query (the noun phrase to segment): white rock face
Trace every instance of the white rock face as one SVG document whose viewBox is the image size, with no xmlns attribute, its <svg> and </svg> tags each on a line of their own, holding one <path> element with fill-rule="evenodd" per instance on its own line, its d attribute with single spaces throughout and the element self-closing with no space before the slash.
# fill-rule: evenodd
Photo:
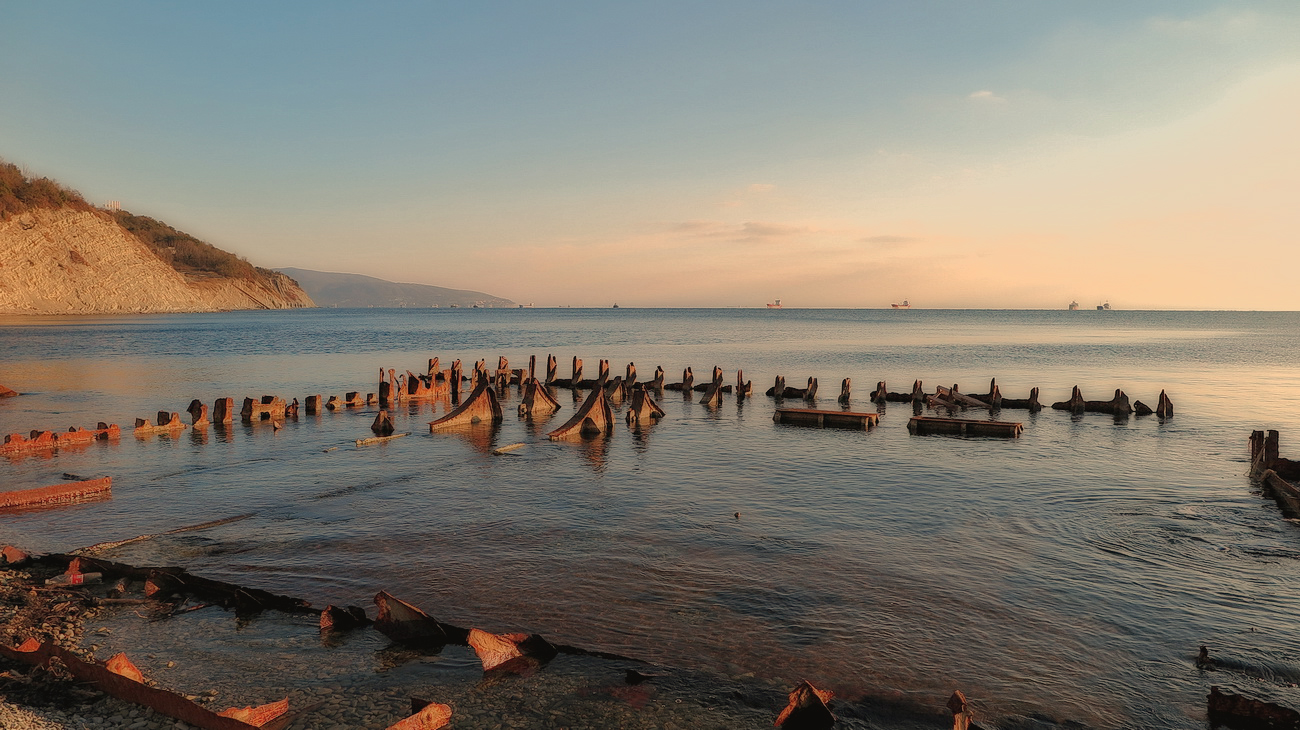
<svg viewBox="0 0 1300 730">
<path fill-rule="evenodd" d="M 186 277 L 161 260 L 144 244 L 105 213 L 42 209 L 28 211 L 0 223 L 0 314 L 71 314 L 196 312 L 248 309 L 277 309 L 315 306 L 311 299 L 286 276 L 275 274 L 270 282 L 225 278 L 214 275 Z"/>
</svg>

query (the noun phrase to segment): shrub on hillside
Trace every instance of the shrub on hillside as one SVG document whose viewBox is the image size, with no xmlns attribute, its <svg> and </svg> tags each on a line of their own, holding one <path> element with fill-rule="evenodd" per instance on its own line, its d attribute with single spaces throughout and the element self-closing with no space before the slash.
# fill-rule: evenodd
<svg viewBox="0 0 1300 730">
<path fill-rule="evenodd" d="M 0 160 L 0 221 L 34 208 L 72 208 L 78 210 L 93 210 L 92 206 L 84 200 L 81 194 L 48 178 L 30 178 L 16 165 Z"/>
<path fill-rule="evenodd" d="M 257 270 L 245 259 L 210 245 L 153 218 L 134 215 L 126 211 L 114 211 L 113 215 L 123 227 L 149 246 L 163 260 L 179 271 L 192 271 L 209 272 L 230 278 L 257 279 Z"/>
</svg>

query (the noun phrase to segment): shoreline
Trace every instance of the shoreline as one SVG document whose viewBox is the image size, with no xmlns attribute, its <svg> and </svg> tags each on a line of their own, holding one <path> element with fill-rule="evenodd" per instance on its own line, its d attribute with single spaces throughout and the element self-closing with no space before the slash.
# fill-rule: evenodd
<svg viewBox="0 0 1300 730">
<path fill-rule="evenodd" d="M 45 586 L 44 580 L 57 574 L 68 556 L 49 556 L 0 572 L 0 634 L 16 646 L 21 637 L 43 636 L 90 662 L 124 651 L 152 683 L 213 709 L 262 704 L 289 697 L 290 711 L 299 713 L 287 728 L 383 728 L 403 718 L 416 697 L 452 705 L 452 728 L 529 728 L 622 727 L 626 728 L 769 727 L 785 702 L 787 690 L 747 675 L 724 676 L 587 653 L 560 656 L 530 672 L 516 675 L 483 671 L 473 651 L 450 644 L 432 651 L 394 644 L 369 628 L 334 634 L 321 634 L 314 614 L 294 615 L 272 610 L 253 616 L 203 603 L 135 600 L 135 586 L 124 596 L 106 582 L 93 586 Z M 0 657 L 0 726 L 17 730 L 92 728 L 169 729 L 191 726 L 138 705 L 78 685 L 53 673 Z M 883 701 L 831 702 L 839 728 L 934 728 L 948 725 L 939 700 L 931 712 Z M 116 594 L 118 603 L 106 603 L 103 598 Z"/>
</svg>

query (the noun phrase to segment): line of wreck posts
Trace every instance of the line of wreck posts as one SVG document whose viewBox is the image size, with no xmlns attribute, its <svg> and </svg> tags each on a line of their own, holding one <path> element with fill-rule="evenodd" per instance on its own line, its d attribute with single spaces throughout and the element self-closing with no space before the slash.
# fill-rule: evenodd
<svg viewBox="0 0 1300 730">
<path fill-rule="evenodd" d="M 238 414 L 244 425 L 268 421 L 278 430 L 287 418 L 298 418 L 300 407 L 308 414 L 377 405 L 381 409 L 371 427 L 379 439 L 391 436 L 395 429 L 388 410 L 402 403 L 447 399 L 457 407 L 429 424 L 431 432 L 478 423 L 497 424 L 504 419 L 498 395 L 517 385 L 521 396 L 517 411 L 521 417 L 548 415 L 561 409 L 553 392 L 562 388 L 574 390 L 591 392 L 568 421 L 547 435 L 554 440 L 597 436 L 613 432 L 614 420 L 611 404 L 631 400 L 624 418 L 631 427 L 653 423 L 665 415 L 655 399 L 668 391 L 682 392 L 686 400 L 701 392 L 700 404 L 718 406 L 724 392 L 742 400 L 753 395 L 753 382 L 745 380 L 743 370 L 737 371 L 735 385 L 724 383 L 723 369 L 714 366 L 711 379 L 696 385 L 691 367 L 685 367 L 680 382 L 666 383 L 664 369 L 658 366 L 652 379 L 639 382 L 635 363 L 627 363 L 625 374 L 611 378 L 609 360 L 600 360 L 597 378 L 583 379 L 583 360 L 573 357 L 571 378 L 558 378 L 556 357 L 548 357 L 544 380 L 536 377 L 536 356 L 530 358 L 528 369 L 512 369 L 504 356 L 494 372 L 480 359 L 466 375 L 459 359 L 443 370 L 437 357 L 429 359 L 426 374 L 379 369 L 378 393 L 347 392 L 345 397 L 309 395 L 304 404 L 269 395 L 245 398 Z M 1024 399 L 1003 397 L 994 378 L 985 394 L 963 394 L 957 385 L 937 387 L 933 393 L 925 393 L 920 380 L 914 381 L 911 392 L 890 392 L 882 380 L 869 397 L 878 407 L 876 412 L 847 411 L 851 398 L 851 380 L 843 378 L 837 399 L 842 409 L 778 408 L 773 415 L 776 423 L 864 429 L 875 428 L 886 403 L 901 402 L 914 406 L 908 430 L 917 433 L 1018 436 L 1023 428 L 1019 422 L 921 417 L 922 408 L 947 409 L 950 413 L 971 408 L 988 409 L 991 413 L 1009 409 L 1042 410 L 1036 386 Z M 192 421 L 187 426 L 177 412 L 159 411 L 156 420 L 136 419 L 133 434 L 140 437 L 235 422 L 234 398 L 218 398 L 211 408 L 195 398 L 187 409 Z M 0 455 L 56 449 L 61 446 L 119 437 L 120 427 L 101 422 L 93 429 L 74 427 L 65 432 L 36 431 L 5 436 Z M 1156 415 L 1162 419 L 1173 416 L 1173 404 L 1162 389 L 1155 409 L 1131 399 L 1119 389 L 1109 401 L 1087 401 L 1076 385 L 1068 400 L 1050 404 L 1050 408 L 1075 413 L 1105 413 L 1116 417 Z M 781 404 L 794 399 L 812 406 L 818 398 L 818 379 L 810 376 L 802 388 L 790 387 L 780 374 L 765 394 Z"/>
<path fill-rule="evenodd" d="M 0 565 L 19 566 L 29 561 L 65 571 L 53 581 L 64 590 L 85 590 L 90 575 L 118 582 L 108 591 L 109 600 L 120 600 L 133 579 L 142 581 L 145 600 L 169 604 L 172 615 L 184 611 L 187 600 L 196 599 L 235 610 L 237 615 L 250 616 L 269 609 L 292 613 L 319 614 L 319 628 L 324 636 L 372 625 L 396 643 L 436 649 L 450 643 L 471 646 L 481 660 L 485 674 L 532 673 L 562 652 L 633 661 L 626 657 L 552 644 L 537 634 L 495 634 L 475 628 L 466 629 L 443 623 L 383 590 L 373 597 L 379 613 L 372 621 L 363 608 L 328 606 L 318 612 L 307 601 L 192 575 L 180 568 L 141 568 L 97 559 L 85 555 L 113 543 L 77 551 L 84 555 L 50 555 L 34 557 L 12 546 L 0 547 Z M 331 410 L 376 403 L 391 406 L 402 400 L 448 396 L 455 402 L 465 378 L 472 382 L 470 394 L 456 409 L 430 426 L 486 420 L 465 415 L 477 401 L 494 424 L 502 419 L 495 393 L 517 383 L 524 397 L 518 409 L 522 416 L 557 410 L 559 405 L 546 386 L 593 390 L 579 410 L 589 420 L 597 410 L 609 422 L 609 401 L 631 392 L 651 414 L 663 415 L 648 391 L 680 390 L 688 399 L 696 389 L 688 366 L 680 383 L 665 384 L 662 367 L 651 381 L 637 384 L 635 366 L 629 362 L 626 378 L 609 379 L 608 361 L 602 361 L 598 379 L 582 380 L 582 361 L 574 357 L 573 378 L 557 379 L 553 355 L 548 362 L 546 382 L 536 379 L 531 358 L 527 378 L 501 358 L 497 372 L 490 374 L 481 360 L 470 378 L 461 376 L 459 360 L 449 370 L 439 370 L 437 358 L 431 359 L 426 376 L 407 372 L 405 380 L 381 369 L 379 394 L 361 399 L 351 392 L 343 402 L 332 396 L 324 407 Z M 28 638 L 16 648 L 0 644 L 0 655 L 45 667 L 55 658 L 78 679 L 120 698 L 135 702 L 199 727 L 217 730 L 280 730 L 300 714 L 289 711 L 288 700 L 214 713 L 179 694 L 147 685 L 140 671 L 121 653 L 104 662 L 88 661 L 46 639 Z M 1300 462 L 1280 457 L 1278 431 L 1253 431 L 1249 440 L 1251 476 L 1260 480 L 1289 519 L 1300 519 Z M 994 381 L 986 395 L 962 395 L 955 386 L 924 395 L 918 380 L 910 394 L 889 392 L 882 381 L 872 395 L 873 403 L 910 402 L 917 413 L 925 405 L 954 409 L 968 407 L 1041 409 L 1035 387 L 1027 400 L 1002 399 Z M 1270 727 L 1300 727 L 1300 712 L 1261 700 L 1221 692 L 1216 685 L 1207 697 L 1207 712 L 1212 722 L 1265 724 Z M 833 694 L 804 680 L 793 688 L 774 725 L 789 729 L 830 729 L 836 720 L 829 707 Z M 1154 412 L 1138 403 L 1131 407 L 1121 390 L 1111 401 L 1085 401 L 1076 385 L 1070 400 L 1052 404 L 1059 411 L 1108 413 L 1116 417 Z M 411 716 L 391 726 L 389 730 L 436 730 L 450 722 L 452 707 L 412 697 Z M 296 416 L 297 407 L 272 396 L 245 399 L 240 419 L 246 423 Z M 955 730 L 978 728 L 964 694 L 956 690 L 946 703 Z M 786 388 L 780 375 L 767 395 L 779 399 L 817 397 L 815 377 L 802 389 Z M 101 423 L 95 430 L 73 428 L 61 439 L 81 442 L 120 435 L 119 428 Z M 137 434 L 177 430 L 178 415 L 161 413 L 157 424 L 137 423 Z M 726 387 L 717 366 L 700 402 L 715 405 Z M 219 399 L 213 413 L 217 423 L 232 423 L 233 398 Z M 209 424 L 207 408 L 196 399 L 189 408 L 195 427 Z M 587 423 L 576 416 L 550 436 L 564 438 L 568 429 L 584 434 Z M 1173 406 L 1162 390 L 1155 413 L 1162 418 L 1173 417 Z M 733 392 L 740 398 L 752 395 L 752 387 L 740 372 Z M 656 676 L 628 669 L 625 683 L 640 684 Z M 1195 663 L 1202 670 L 1215 668 L 1204 645 Z M 377 432 L 392 424 L 383 411 L 373 426 Z M 850 382 L 844 379 L 839 400 L 847 406 Z M 60 442 L 46 431 L 44 441 L 35 432 L 28 442 Z M 308 412 L 320 409 L 320 396 L 308 397 Z M 175 530 L 197 529 L 236 520 L 243 516 Z"/>
</svg>

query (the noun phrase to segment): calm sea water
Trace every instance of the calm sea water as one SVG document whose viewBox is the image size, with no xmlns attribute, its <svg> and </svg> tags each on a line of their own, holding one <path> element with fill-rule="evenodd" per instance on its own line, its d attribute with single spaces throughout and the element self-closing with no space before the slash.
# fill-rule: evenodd
<svg viewBox="0 0 1300 730">
<path fill-rule="evenodd" d="M 609 359 L 616 374 L 634 360 L 644 380 L 661 364 L 674 382 L 689 364 L 702 382 L 713 365 L 752 377 L 758 397 L 712 409 L 668 392 L 663 422 L 634 434 L 621 426 L 608 440 L 553 444 L 544 436 L 576 407 L 565 390 L 560 413 L 543 422 L 520 420 L 512 392 L 500 428 L 430 435 L 426 425 L 446 404 L 399 408 L 396 427 L 413 435 L 378 447 L 354 448 L 375 415 L 372 408 L 302 417 L 277 432 L 264 425 L 121 441 L 0 463 L 4 489 L 55 484 L 64 472 L 115 477 L 111 501 L 0 516 L 0 540 L 39 550 L 64 550 L 249 512 L 255 517 L 174 541 L 162 560 L 204 574 L 326 602 L 365 604 L 386 588 L 453 624 L 540 632 L 555 640 L 688 668 L 826 685 L 847 699 L 890 698 L 934 707 L 960 687 L 989 718 L 1023 715 L 1100 727 L 1202 727 L 1207 687 L 1213 683 L 1299 707 L 1300 526 L 1286 521 L 1246 476 L 1246 438 L 1253 428 L 1281 429 L 1284 455 L 1300 451 L 1298 313 L 733 310 L 619 310 L 328 310 L 114 318 L 0 319 L 0 382 L 25 394 L 0 402 L 0 432 L 64 428 L 183 410 L 192 398 L 278 394 L 287 398 L 375 391 L 379 367 L 422 372 L 427 358 L 526 362 L 554 352 L 567 378 L 569 358 Z M 779 373 L 793 386 L 817 376 L 824 408 L 834 408 L 840 379 L 853 378 L 855 410 L 876 410 L 867 397 L 878 379 L 906 392 L 914 379 L 983 393 L 994 376 L 1008 398 L 1040 386 L 1044 403 L 1066 399 L 1076 383 L 1088 399 L 1105 400 L 1118 388 L 1153 406 L 1164 388 L 1178 409 L 1173 420 L 1005 410 L 1000 417 L 1026 424 L 1019 440 L 910 437 L 906 404 L 892 404 L 871 433 L 806 429 L 773 424 L 774 401 L 761 395 Z M 1223 660 L 1220 672 L 1198 672 L 1192 660 L 1202 643 Z M 504 457 L 490 449 L 517 441 L 528 445 Z"/>
</svg>

